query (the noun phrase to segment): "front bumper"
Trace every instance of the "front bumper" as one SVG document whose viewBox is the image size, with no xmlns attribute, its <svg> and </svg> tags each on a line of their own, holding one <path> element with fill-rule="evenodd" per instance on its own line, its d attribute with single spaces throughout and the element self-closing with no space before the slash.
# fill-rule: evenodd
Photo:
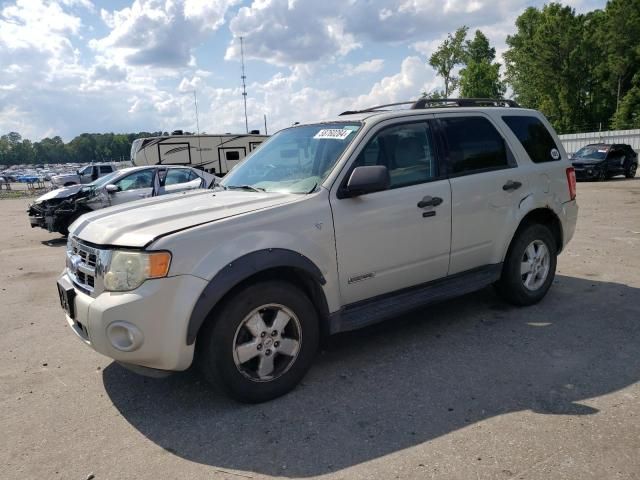
<svg viewBox="0 0 640 480">
<path fill-rule="evenodd" d="M 29 220 L 31 228 L 39 227 L 47 229 L 45 218 L 42 216 L 29 216 Z"/>
<path fill-rule="evenodd" d="M 576 180 L 590 180 L 597 179 L 601 172 L 602 167 L 598 165 L 592 166 L 586 166 L 578 167 L 574 166 L 575 176 L 576 174 Z"/>
<path fill-rule="evenodd" d="M 187 369 L 192 363 L 195 345 L 187 345 L 186 341 L 188 322 L 195 302 L 206 285 L 206 281 L 192 275 L 184 275 L 146 281 L 142 286 L 132 292 L 104 292 L 94 298 L 77 288 L 65 270 L 58 280 L 58 285 L 64 290 L 73 289 L 71 310 L 74 318 L 66 314 L 66 320 L 76 335 L 86 344 L 98 352 L 119 362 L 158 370 L 179 371 Z"/>
</svg>

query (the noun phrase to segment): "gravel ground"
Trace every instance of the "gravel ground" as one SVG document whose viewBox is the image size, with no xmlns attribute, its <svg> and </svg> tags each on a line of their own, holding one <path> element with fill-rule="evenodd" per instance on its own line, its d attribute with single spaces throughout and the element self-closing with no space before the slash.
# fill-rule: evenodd
<svg viewBox="0 0 640 480">
<path fill-rule="evenodd" d="M 361 331 L 333 338 L 300 387 L 282 399 L 256 406 L 238 405 L 203 383 L 192 371 L 159 380 L 136 376 L 82 345 L 66 326 L 58 301 L 54 280 L 63 267 L 65 240 L 39 229 L 29 229 L 25 211 L 28 199 L 12 199 L 0 201 L 0 331 L 0 479 L 180 479 L 227 479 L 277 477 L 464 479 L 640 479 L 640 179 L 579 184 L 580 219 L 575 238 L 560 258 L 557 280 L 546 298 L 536 306 L 520 309 L 503 304 L 489 289 Z"/>
</svg>

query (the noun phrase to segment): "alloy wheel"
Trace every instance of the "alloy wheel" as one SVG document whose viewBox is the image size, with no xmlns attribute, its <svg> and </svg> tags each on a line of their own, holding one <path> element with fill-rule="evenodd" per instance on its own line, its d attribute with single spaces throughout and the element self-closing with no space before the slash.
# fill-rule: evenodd
<svg viewBox="0 0 640 480">
<path fill-rule="evenodd" d="M 259 307 L 248 314 L 240 323 L 235 333 L 233 347 L 233 356 L 236 367 L 244 376 L 253 381 L 260 382 L 272 381 L 286 373 L 295 362 L 301 347 L 302 337 L 302 331 L 299 319 L 291 310 L 281 304 L 268 304 Z"/>
<path fill-rule="evenodd" d="M 548 276 L 550 268 L 550 253 L 546 244 L 540 240 L 534 240 L 525 249 L 521 263 L 521 269 L 520 271 L 523 284 L 528 290 L 533 291 L 538 290 L 545 282 Z"/>
</svg>

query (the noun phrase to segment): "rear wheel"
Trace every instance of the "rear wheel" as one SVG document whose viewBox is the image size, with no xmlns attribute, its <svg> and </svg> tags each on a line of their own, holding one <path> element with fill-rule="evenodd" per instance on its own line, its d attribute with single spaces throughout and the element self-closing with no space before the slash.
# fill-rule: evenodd
<svg viewBox="0 0 640 480">
<path fill-rule="evenodd" d="M 266 401 L 285 394 L 294 388 L 310 367 L 318 347 L 319 339 L 318 317 L 313 305 L 306 295 L 296 287 L 287 283 L 275 281 L 265 281 L 249 285 L 238 291 L 217 310 L 198 338 L 198 361 L 207 380 L 222 388 L 231 396 L 240 401 L 254 403 Z"/>
<path fill-rule="evenodd" d="M 627 168 L 625 172 L 625 177 L 628 178 L 634 178 L 636 174 L 637 166 L 637 164 L 633 164 L 632 162 Z"/>
<path fill-rule="evenodd" d="M 543 298 L 553 282 L 555 274 L 557 259 L 555 240 L 548 228 L 540 224 L 532 224 L 522 230 L 515 239 L 511 245 L 504 264 L 501 278 L 496 284 L 497 291 L 505 300 L 516 305 L 530 305 L 538 302 Z"/>
</svg>

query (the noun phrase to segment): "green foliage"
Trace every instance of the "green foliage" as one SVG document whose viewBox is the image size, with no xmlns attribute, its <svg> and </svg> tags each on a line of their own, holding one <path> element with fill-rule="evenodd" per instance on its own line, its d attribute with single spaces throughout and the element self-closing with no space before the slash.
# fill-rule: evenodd
<svg viewBox="0 0 640 480">
<path fill-rule="evenodd" d="M 458 77 L 453 75 L 454 68 L 464 62 L 465 54 L 464 43 L 468 29 L 466 26 L 462 26 L 453 35 L 448 34 L 447 38 L 430 57 L 429 63 L 444 80 L 444 96 L 447 97 L 457 88 L 459 81 Z"/>
<path fill-rule="evenodd" d="M 640 73 L 637 73 L 634 78 L 633 85 L 631 89 L 625 94 L 613 119 L 613 127 L 616 129 L 635 129 L 640 128 Z"/>
<path fill-rule="evenodd" d="M 104 134 L 94 134 L 84 133 L 76 137 L 66 144 L 62 140 L 58 135 L 52 138 L 45 138 L 39 142 L 33 143 L 16 132 L 11 132 L 5 135 L 0 136 L 0 165 L 29 164 L 36 164 L 77 163 L 97 161 L 101 162 L 116 161 L 129 159 L 131 144 L 134 139 L 138 138 L 162 135 L 162 132 L 146 132 L 123 134 L 108 133 Z"/>
<path fill-rule="evenodd" d="M 465 60 L 466 66 L 460 72 L 460 89 L 462 97 L 473 98 L 499 98 L 503 96 L 506 90 L 504 84 L 500 79 L 500 63 L 492 63 L 495 58 L 495 48 L 491 48 L 487 38 L 480 30 L 476 30 L 474 39 L 466 42 L 465 49 Z"/>
<path fill-rule="evenodd" d="M 572 9 L 556 3 L 548 4 L 540 10 L 532 7 L 527 9 L 516 21 L 517 32 L 507 38 L 508 50 L 505 54 L 506 66 L 506 78 L 519 102 L 524 106 L 538 109 L 547 115 L 559 133 L 594 130 L 625 125 L 637 125 L 633 119 L 633 107 L 637 108 L 637 91 L 632 79 L 640 70 L 640 0 L 610 0 L 604 10 L 596 10 L 583 15 L 576 15 Z"/>
</svg>

